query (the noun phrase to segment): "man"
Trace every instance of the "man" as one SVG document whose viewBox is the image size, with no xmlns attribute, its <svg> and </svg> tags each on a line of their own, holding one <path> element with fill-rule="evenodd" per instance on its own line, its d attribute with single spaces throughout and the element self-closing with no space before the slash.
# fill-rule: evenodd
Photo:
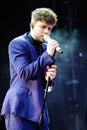
<svg viewBox="0 0 87 130">
<path fill-rule="evenodd" d="M 44 101 L 44 94 L 47 80 L 50 78 L 50 85 L 53 86 L 55 85 L 55 78 L 57 71 L 57 66 L 54 64 L 55 60 L 53 56 L 54 56 L 56 48 L 59 46 L 58 42 L 52 39 L 49 40 L 47 44 L 46 44 L 44 39 L 44 35 L 50 35 L 52 28 L 56 25 L 57 21 L 57 16 L 51 9 L 47 8 L 37 8 L 32 12 L 31 17 L 30 28 L 30 32 L 26 32 L 26 33 L 16 38 L 15 38 L 10 42 L 8 50 L 9 54 L 10 72 L 10 87 L 5 97 L 2 108 L 1 115 L 4 115 L 6 128 L 8 130 L 36 130 L 38 129 L 38 125 L 40 121 L 40 118 Z M 49 128 L 48 129 L 49 118 L 47 110 L 47 106 L 45 104 L 43 115 L 43 119 L 44 121 L 41 130 L 48 130 Z"/>
</svg>

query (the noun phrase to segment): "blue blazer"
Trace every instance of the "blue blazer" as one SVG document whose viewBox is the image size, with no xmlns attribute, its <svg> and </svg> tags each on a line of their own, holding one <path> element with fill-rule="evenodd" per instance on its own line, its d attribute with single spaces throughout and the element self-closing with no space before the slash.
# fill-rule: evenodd
<svg viewBox="0 0 87 130">
<path fill-rule="evenodd" d="M 51 64 L 54 62 L 54 58 L 50 57 L 46 50 L 46 44 L 43 43 L 42 45 L 43 49 L 43 52 L 41 56 L 38 56 L 38 55 L 34 47 L 29 40 L 27 33 L 24 34 L 12 40 L 9 45 L 8 48 L 10 67 L 10 87 L 6 94 L 6 95 L 3 102 L 1 113 L 1 115 L 6 115 L 12 113 L 20 116 L 26 119 L 31 120 L 37 122 L 39 122 L 41 112 L 44 100 L 44 89 L 46 84 L 45 77 L 45 70 L 46 66 Z M 47 113 L 46 111 L 45 116 L 47 116 L 48 117 Z M 54 86 L 54 81 L 52 81 L 52 82 Z"/>
</svg>

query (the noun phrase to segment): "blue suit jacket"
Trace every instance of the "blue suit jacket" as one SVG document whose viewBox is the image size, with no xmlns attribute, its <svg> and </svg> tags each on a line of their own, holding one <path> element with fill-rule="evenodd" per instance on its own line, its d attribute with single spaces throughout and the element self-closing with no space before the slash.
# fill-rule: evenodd
<svg viewBox="0 0 87 130">
<path fill-rule="evenodd" d="M 32 121 L 39 122 L 39 120 L 41 112 L 44 99 L 44 89 L 46 84 L 44 76 L 46 66 L 51 64 L 55 61 L 54 60 L 51 56 L 50 57 L 46 50 L 46 44 L 42 43 L 43 48 L 43 52 L 41 56 L 38 56 L 38 55 L 34 47 L 29 40 L 27 33 L 25 33 L 25 34 L 14 39 L 10 42 L 9 47 L 9 52 L 10 70 L 10 87 L 6 94 L 5 98 L 3 102 L 2 110 L 1 111 L 1 115 L 4 115 L 12 113 L 16 114 L 22 117 Z M 45 114 L 45 116 L 49 116 L 47 115 Z"/>
</svg>

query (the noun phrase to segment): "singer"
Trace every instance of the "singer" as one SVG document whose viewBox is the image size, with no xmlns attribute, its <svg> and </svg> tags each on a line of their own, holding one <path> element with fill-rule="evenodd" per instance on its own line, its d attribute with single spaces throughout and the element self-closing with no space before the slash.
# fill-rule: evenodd
<svg viewBox="0 0 87 130">
<path fill-rule="evenodd" d="M 7 92 L 3 102 L 1 113 L 1 115 L 5 117 L 5 122 L 6 130 L 38 130 L 38 126 L 44 100 L 44 96 L 45 88 L 48 77 L 50 77 L 50 85 L 54 87 L 55 85 L 55 79 L 57 71 L 57 67 L 55 64 L 54 54 L 56 50 L 59 46 L 59 44 L 56 40 L 52 39 L 49 40 L 47 44 L 45 44 L 44 34 L 45 35 L 50 35 L 51 32 L 53 28 L 56 24 L 58 19 L 57 16 L 51 9 L 47 8 L 38 8 L 31 12 L 31 21 L 29 25 L 30 29 L 29 32 L 26 32 L 22 35 L 17 37 L 10 41 L 8 48 L 9 59 L 10 81 L 10 86 Z M 49 116 L 47 108 L 47 104 L 46 104 L 44 109 L 43 116 L 43 122 L 41 130 L 49 130 L 48 123 L 49 125 Z"/>
</svg>

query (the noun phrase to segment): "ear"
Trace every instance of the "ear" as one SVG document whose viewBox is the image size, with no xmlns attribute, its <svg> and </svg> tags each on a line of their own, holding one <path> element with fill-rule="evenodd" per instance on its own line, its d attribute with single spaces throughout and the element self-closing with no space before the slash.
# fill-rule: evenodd
<svg viewBox="0 0 87 130">
<path fill-rule="evenodd" d="M 33 29 L 34 27 L 33 23 L 30 23 L 30 29 Z"/>
</svg>

